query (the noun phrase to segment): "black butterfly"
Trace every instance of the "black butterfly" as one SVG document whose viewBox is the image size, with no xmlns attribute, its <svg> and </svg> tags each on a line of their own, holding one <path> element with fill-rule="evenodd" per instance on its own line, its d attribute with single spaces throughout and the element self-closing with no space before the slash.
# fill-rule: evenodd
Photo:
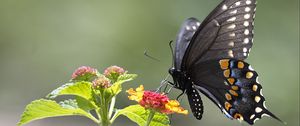
<svg viewBox="0 0 300 126">
<path fill-rule="evenodd" d="M 217 105 L 227 117 L 234 119 L 243 120 L 252 125 L 257 120 L 265 115 L 270 116 L 280 121 L 281 120 L 265 108 L 265 99 L 262 94 L 262 87 L 258 81 L 258 75 L 249 64 L 244 61 L 247 58 L 253 43 L 253 25 L 256 7 L 256 0 L 223 0 L 206 18 L 201 24 L 197 19 L 193 18 L 187 19 L 182 26 L 176 41 L 176 45 L 174 53 L 174 65 L 169 71 L 173 78 L 175 87 L 181 90 L 187 94 L 190 106 L 194 116 L 198 119 L 202 119 L 203 110 L 203 106 L 201 98 L 198 92 L 199 91 L 205 95 Z"/>
</svg>

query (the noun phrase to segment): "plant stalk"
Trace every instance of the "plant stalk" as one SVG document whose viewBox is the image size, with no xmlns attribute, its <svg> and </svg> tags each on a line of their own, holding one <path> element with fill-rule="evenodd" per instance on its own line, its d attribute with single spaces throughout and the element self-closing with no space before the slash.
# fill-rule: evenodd
<svg viewBox="0 0 300 126">
<path fill-rule="evenodd" d="M 150 109 L 150 113 L 149 113 L 147 121 L 145 126 L 149 126 L 155 114 L 155 111 L 151 110 Z"/>
<path fill-rule="evenodd" d="M 110 104 L 109 111 L 109 118 L 111 119 L 113 112 L 115 104 L 116 98 L 117 97 L 113 97 Z"/>
</svg>

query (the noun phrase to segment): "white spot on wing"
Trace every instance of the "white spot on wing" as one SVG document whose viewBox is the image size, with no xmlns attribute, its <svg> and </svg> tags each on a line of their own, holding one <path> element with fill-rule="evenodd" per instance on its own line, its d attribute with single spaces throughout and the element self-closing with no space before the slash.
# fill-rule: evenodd
<svg viewBox="0 0 300 126">
<path fill-rule="evenodd" d="M 244 54 L 245 53 L 246 53 L 248 49 L 245 47 L 243 49 Z"/>
<path fill-rule="evenodd" d="M 234 4 L 237 6 L 238 6 L 242 3 L 239 1 Z"/>
<path fill-rule="evenodd" d="M 198 28 L 196 26 L 192 26 L 192 29 L 196 30 Z"/>
<path fill-rule="evenodd" d="M 230 33 L 229 35 L 230 37 L 234 37 L 235 35 L 235 33 Z"/>
<path fill-rule="evenodd" d="M 246 7 L 245 10 L 245 12 L 248 12 L 252 9 L 250 7 Z"/>
<path fill-rule="evenodd" d="M 233 29 L 237 26 L 235 24 L 231 24 L 233 25 L 228 26 L 228 29 Z"/>
<path fill-rule="evenodd" d="M 200 22 L 197 22 L 196 25 L 199 26 L 200 26 Z"/>
<path fill-rule="evenodd" d="M 248 44 L 249 42 L 249 38 L 245 38 L 243 42 L 244 44 Z"/>
<path fill-rule="evenodd" d="M 255 100 L 258 104 L 261 99 L 259 96 L 258 96 L 255 96 Z"/>
<path fill-rule="evenodd" d="M 262 91 L 262 89 L 260 89 L 260 95 L 263 96 Z"/>
<path fill-rule="evenodd" d="M 245 14 L 244 17 L 244 19 L 249 19 L 250 18 L 250 14 Z"/>
<path fill-rule="evenodd" d="M 227 5 L 224 4 L 222 7 L 223 10 L 226 10 L 228 8 Z"/>
<path fill-rule="evenodd" d="M 259 83 L 259 80 L 257 76 L 256 79 L 256 83 Z"/>
<path fill-rule="evenodd" d="M 267 108 L 265 104 L 265 101 L 263 102 L 263 106 L 266 110 Z"/>
<path fill-rule="evenodd" d="M 269 115 L 264 113 L 263 115 L 262 113 L 262 117 L 266 116 L 269 117 L 271 116 Z"/>
<path fill-rule="evenodd" d="M 258 113 L 262 112 L 262 108 L 258 107 L 256 107 L 255 110 L 256 113 Z"/>
<path fill-rule="evenodd" d="M 248 21 L 244 21 L 244 24 L 243 25 L 247 27 L 248 25 L 249 27 L 249 22 Z"/>
<path fill-rule="evenodd" d="M 232 22 L 236 20 L 236 17 L 233 17 L 229 19 L 228 18 L 227 22 Z"/>
<path fill-rule="evenodd" d="M 254 70 L 250 64 L 248 67 L 249 70 L 254 71 Z"/>
<path fill-rule="evenodd" d="M 247 29 L 245 29 L 244 33 L 245 35 L 249 35 L 250 31 Z"/>
<path fill-rule="evenodd" d="M 234 57 L 233 52 L 234 51 L 230 50 L 229 49 L 228 54 L 230 57 Z"/>
<path fill-rule="evenodd" d="M 255 116 L 255 114 L 253 114 L 250 116 L 250 120 L 252 120 Z"/>
<path fill-rule="evenodd" d="M 233 47 L 234 46 L 234 42 L 232 40 L 231 43 L 230 41 L 228 45 Z"/>
<path fill-rule="evenodd" d="M 236 14 L 237 12 L 237 10 L 234 10 L 229 13 L 231 14 Z"/>
<path fill-rule="evenodd" d="M 252 3 L 251 0 L 247 0 L 246 3 L 248 5 Z"/>
<path fill-rule="evenodd" d="M 252 122 L 254 123 L 258 120 L 260 119 L 258 118 L 257 118 Z"/>
<path fill-rule="evenodd" d="M 188 26 L 186 26 L 186 30 L 190 30 L 190 27 Z"/>
</svg>

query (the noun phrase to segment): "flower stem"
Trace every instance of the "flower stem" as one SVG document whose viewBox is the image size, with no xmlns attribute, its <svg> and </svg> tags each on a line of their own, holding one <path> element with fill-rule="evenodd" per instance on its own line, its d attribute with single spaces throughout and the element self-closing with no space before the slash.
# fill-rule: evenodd
<svg viewBox="0 0 300 126">
<path fill-rule="evenodd" d="M 150 109 L 150 113 L 149 113 L 147 121 L 145 126 L 149 126 L 155 114 L 155 111 L 151 110 Z"/>
<path fill-rule="evenodd" d="M 112 114 L 114 109 L 116 98 L 117 97 L 113 97 L 111 101 L 109 111 L 109 115 L 108 115 L 110 119 L 112 116 Z"/>
</svg>

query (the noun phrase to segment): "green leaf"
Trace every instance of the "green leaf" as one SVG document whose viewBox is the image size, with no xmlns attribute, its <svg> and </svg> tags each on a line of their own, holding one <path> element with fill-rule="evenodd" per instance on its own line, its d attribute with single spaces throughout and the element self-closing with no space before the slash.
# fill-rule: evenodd
<svg viewBox="0 0 300 126">
<path fill-rule="evenodd" d="M 86 82 L 82 81 L 84 82 L 68 83 L 54 90 L 49 94 L 45 97 L 52 99 L 58 97 L 56 96 L 65 95 L 73 95 L 77 96 L 75 97 L 77 101 L 79 107 L 87 111 L 97 108 L 97 107 L 94 101 L 93 100 L 92 93 L 92 89 L 91 85 L 93 85 L 89 82 Z"/>
<path fill-rule="evenodd" d="M 118 81 L 124 81 L 125 82 L 130 81 L 136 78 L 137 76 L 137 74 L 122 74 L 124 75 L 120 75 L 117 80 Z"/>
<path fill-rule="evenodd" d="M 78 106 L 76 100 L 72 99 L 67 99 L 69 100 L 66 100 L 59 102 L 59 105 L 63 108 L 70 109 L 74 109 L 78 108 Z"/>
<path fill-rule="evenodd" d="M 88 100 L 90 100 L 92 97 L 92 89 L 91 85 L 93 85 L 89 82 L 81 81 L 83 82 L 69 83 L 65 84 L 58 88 L 54 90 L 49 94 L 45 97 L 52 99 L 58 97 L 56 96 L 65 95 L 74 95 L 79 96 Z"/>
<path fill-rule="evenodd" d="M 138 76 L 135 74 L 123 74 L 125 75 L 121 75 L 118 77 L 118 81 L 116 82 L 110 87 L 106 89 L 106 93 L 111 94 L 112 97 L 116 96 L 117 94 L 121 92 L 122 88 L 122 87 L 121 85 L 125 82 L 131 81 L 132 80 Z"/>
<path fill-rule="evenodd" d="M 97 108 L 96 107 L 96 106 L 94 102 L 91 102 L 81 97 L 77 96 L 75 98 L 77 102 L 78 107 L 88 112 L 89 111 Z"/>
<path fill-rule="evenodd" d="M 76 103 L 77 102 L 73 100 L 69 100 L 62 102 L 59 104 L 52 100 L 40 99 L 41 100 L 36 100 L 27 105 L 24 112 L 23 113 L 21 119 L 18 124 L 18 126 L 21 126 L 32 121 L 49 117 L 68 116 L 75 115 L 84 116 L 88 118 L 89 118 L 97 123 L 99 122 L 98 120 L 89 113 L 77 107 Z"/>
<path fill-rule="evenodd" d="M 142 106 L 138 105 L 132 105 L 120 110 L 117 111 L 117 115 L 114 118 L 118 117 L 119 115 L 123 115 L 127 117 L 134 122 L 135 122 L 140 126 L 144 126 L 146 123 L 148 118 L 149 112 L 150 114 L 149 110 L 145 110 Z M 169 120 L 168 116 L 165 114 L 163 114 L 156 112 L 150 124 L 150 126 L 169 126 L 170 123 Z"/>
</svg>

